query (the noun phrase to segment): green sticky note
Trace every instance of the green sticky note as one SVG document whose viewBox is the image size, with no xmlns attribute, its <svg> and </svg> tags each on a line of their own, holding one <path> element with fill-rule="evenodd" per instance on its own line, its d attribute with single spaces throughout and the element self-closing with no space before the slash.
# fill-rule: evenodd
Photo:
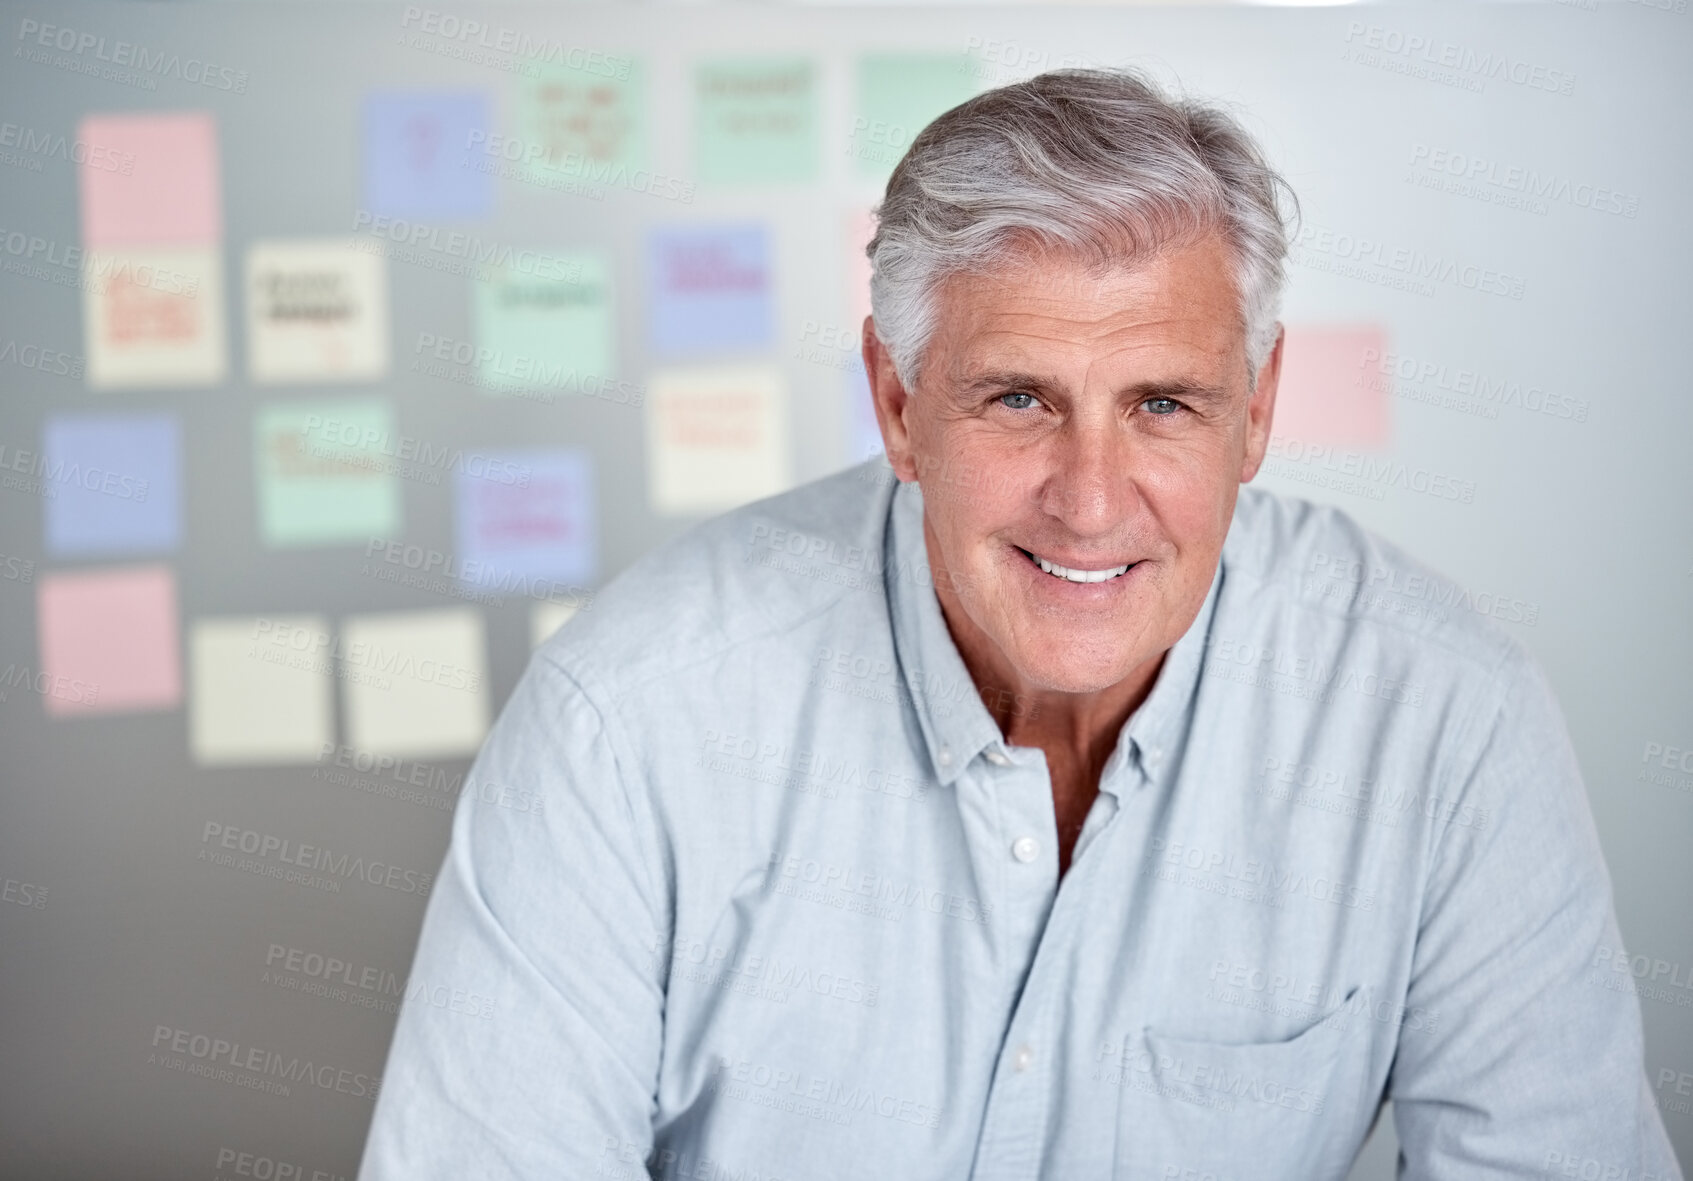
<svg viewBox="0 0 1693 1181">
<path fill-rule="evenodd" d="M 487 281 L 475 283 L 473 309 L 478 349 L 477 382 L 494 393 L 546 388 L 595 394 L 616 373 L 610 263 L 600 254 L 547 252 L 556 265 L 530 271 L 508 267 L 489 271 Z"/>
<path fill-rule="evenodd" d="M 812 182 L 817 178 L 819 164 L 817 73 L 814 63 L 805 57 L 722 58 L 699 64 L 695 77 L 696 176 L 702 183 L 726 185 Z"/>
<path fill-rule="evenodd" d="M 361 542 L 399 534 L 401 527 L 401 498 L 397 474 L 407 469 L 405 441 L 395 435 L 391 405 L 381 398 L 274 403 L 262 407 L 255 418 L 255 467 L 261 538 L 269 548 Z"/>
<path fill-rule="evenodd" d="M 879 54 L 861 56 L 857 63 L 857 96 L 846 151 L 857 159 L 859 175 L 885 181 L 918 133 L 934 118 L 977 93 L 977 73 L 966 55 L 905 55 Z"/>
<path fill-rule="evenodd" d="M 627 70 L 609 71 L 551 63 L 537 67 L 537 75 L 521 82 L 519 107 L 520 135 L 524 148 L 523 176 L 532 183 L 554 186 L 562 179 L 609 186 L 639 186 L 646 178 L 632 175 L 646 168 L 648 152 L 643 71 L 639 61 L 624 59 Z"/>
</svg>

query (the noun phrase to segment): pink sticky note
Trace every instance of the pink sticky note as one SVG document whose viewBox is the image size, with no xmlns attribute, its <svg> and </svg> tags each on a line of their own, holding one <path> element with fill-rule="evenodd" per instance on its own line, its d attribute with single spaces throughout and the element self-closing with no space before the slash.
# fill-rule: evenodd
<svg viewBox="0 0 1693 1181">
<path fill-rule="evenodd" d="M 1386 328 L 1379 324 L 1308 324 L 1287 326 L 1273 420 L 1273 433 L 1278 437 L 1372 450 L 1385 449 L 1391 437 L 1390 399 L 1377 367 L 1386 349 Z"/>
<path fill-rule="evenodd" d="M 848 213 L 845 226 L 846 260 L 845 271 L 848 301 L 848 323 L 845 327 L 853 338 L 857 339 L 864 317 L 871 313 L 870 295 L 871 265 L 865 250 L 876 229 L 876 219 L 866 208 Z"/>
<path fill-rule="evenodd" d="M 193 111 L 163 114 L 90 115 L 79 123 L 81 141 L 107 150 L 90 154 L 80 169 L 82 197 L 82 233 L 85 247 L 212 244 L 223 238 L 216 125 L 210 113 Z"/>
<path fill-rule="evenodd" d="M 38 583 L 38 625 L 41 669 L 35 684 L 49 716 L 61 717 L 168 709 L 180 703 L 182 688 L 176 584 L 171 568 L 160 563 L 51 574 Z"/>
</svg>

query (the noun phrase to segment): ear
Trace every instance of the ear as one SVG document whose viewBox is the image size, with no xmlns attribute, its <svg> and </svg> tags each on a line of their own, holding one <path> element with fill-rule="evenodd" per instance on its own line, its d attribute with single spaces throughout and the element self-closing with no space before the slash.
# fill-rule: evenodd
<svg viewBox="0 0 1693 1181">
<path fill-rule="evenodd" d="M 866 315 L 862 327 L 862 354 L 875 412 L 888 460 L 897 478 L 906 483 L 917 480 L 916 464 L 912 448 L 912 441 L 904 416 L 909 400 L 909 393 L 897 373 L 888 350 L 878 337 L 872 316 Z"/>
<path fill-rule="evenodd" d="M 1285 331 L 1283 325 L 1278 322 L 1276 339 L 1270 352 L 1258 372 L 1255 390 L 1249 401 L 1246 445 L 1240 473 L 1240 483 L 1247 483 L 1255 477 L 1263 461 L 1271 435 L 1274 405 L 1278 386 Z"/>
</svg>

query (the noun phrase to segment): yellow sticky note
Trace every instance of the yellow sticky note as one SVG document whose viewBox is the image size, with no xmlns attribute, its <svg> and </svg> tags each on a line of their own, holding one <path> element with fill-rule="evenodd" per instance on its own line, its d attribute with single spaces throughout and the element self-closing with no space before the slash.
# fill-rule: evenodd
<svg viewBox="0 0 1693 1181">
<path fill-rule="evenodd" d="M 542 601 L 533 604 L 531 610 L 531 647 L 538 647 L 548 639 L 579 610 L 576 604 Z"/>
<path fill-rule="evenodd" d="M 193 760 L 200 765 L 271 765 L 314 762 L 333 742 L 332 675 L 328 620 L 315 614 L 286 616 L 205 618 L 192 622 L 189 641 L 190 691 L 189 744 Z"/>
<path fill-rule="evenodd" d="M 347 742 L 360 753 L 407 758 L 473 756 L 480 747 L 489 726 L 485 622 L 478 609 L 467 607 L 351 616 L 346 620 L 336 649 L 343 686 Z"/>
<path fill-rule="evenodd" d="M 389 320 L 386 261 L 382 255 L 361 248 L 355 239 L 305 239 L 255 242 L 247 251 L 245 279 L 249 376 L 254 382 L 269 383 L 375 380 L 385 376 L 389 367 Z"/>
<path fill-rule="evenodd" d="M 93 249 L 85 253 L 82 276 L 87 383 L 94 388 L 145 387 L 217 384 L 225 378 L 227 367 L 221 250 L 213 245 L 151 248 Z"/>
<path fill-rule="evenodd" d="M 786 392 L 780 372 L 771 366 L 736 366 L 681 368 L 652 375 L 647 414 L 649 497 L 655 513 L 691 514 L 723 511 L 787 489 L 792 483 Z"/>
</svg>

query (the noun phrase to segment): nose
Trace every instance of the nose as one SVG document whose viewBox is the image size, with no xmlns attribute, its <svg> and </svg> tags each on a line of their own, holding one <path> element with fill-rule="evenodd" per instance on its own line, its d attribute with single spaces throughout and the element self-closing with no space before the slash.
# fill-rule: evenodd
<svg viewBox="0 0 1693 1181">
<path fill-rule="evenodd" d="M 1040 492 L 1040 508 L 1063 522 L 1077 538 L 1105 538 L 1117 534 L 1134 496 L 1129 440 L 1123 427 L 1114 421 L 1079 415 L 1064 424 L 1055 437 L 1049 475 Z"/>
</svg>

